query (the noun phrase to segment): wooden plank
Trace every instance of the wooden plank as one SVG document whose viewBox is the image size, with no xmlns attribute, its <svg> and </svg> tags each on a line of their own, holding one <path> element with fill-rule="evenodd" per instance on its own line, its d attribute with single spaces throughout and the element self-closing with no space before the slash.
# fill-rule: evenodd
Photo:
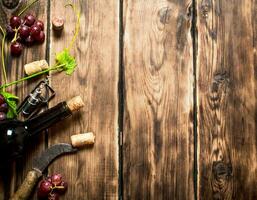
<svg viewBox="0 0 257 200">
<path fill-rule="evenodd" d="M 128 0 L 124 0 L 124 55 L 125 89 L 124 140 L 123 154 L 124 158 L 124 171 L 123 175 L 124 189 L 124 199 L 194 199 L 193 178 L 193 69 L 192 42 L 190 30 L 191 28 L 191 1 L 187 0 L 180 1 L 152 0 L 147 1 L 141 0 L 136 1 Z"/>
<path fill-rule="evenodd" d="M 198 164 L 199 172 L 198 176 L 199 182 L 198 193 L 199 199 L 257 199 L 257 149 L 256 114 L 257 110 L 256 97 L 256 87 L 257 85 L 256 74 L 257 61 L 256 56 L 256 42 L 257 36 L 256 32 L 257 18 L 256 14 L 257 2 L 236 0 L 232 1 L 219 1 L 197 0 L 198 16 L 198 57 L 197 66 L 198 124 L 198 139 L 199 159 Z"/>
<path fill-rule="evenodd" d="M 2 197 L 0 194 L 0 199 L 7 199 L 17 188 L 20 185 L 29 169 L 31 169 L 32 162 L 33 158 L 39 154 L 43 150 L 45 146 L 45 136 L 43 135 L 33 139 L 33 143 L 30 144 L 27 148 L 27 150 L 23 158 L 17 161 L 15 165 L 9 169 L 9 175 L 6 175 L 8 172 L 3 172 L 3 179 L 6 181 L 2 183 L 4 188 L 0 190 L 4 193 Z M 9 55 L 7 59 L 7 65 L 8 81 L 15 80 L 24 76 L 24 64 L 37 60 L 46 58 L 46 42 L 42 45 L 36 45 L 29 48 L 25 47 L 23 53 L 20 57 L 16 58 L 10 56 L 9 48 L 9 44 L 5 46 L 8 51 L 6 55 Z M 27 96 L 39 81 L 41 79 L 34 79 L 16 87 L 8 88 L 7 91 L 12 92 L 20 98 L 21 102 L 25 96 Z M 47 1 L 40 1 L 33 5 L 27 12 L 33 13 L 39 19 L 43 21 L 47 28 Z M 6 19 L 10 18 L 11 13 L 7 13 L 7 17 L 2 11 L 1 14 L 1 25 L 6 22 Z M 34 196 L 34 197 L 30 199 L 38 199 Z"/>
<path fill-rule="evenodd" d="M 61 173 L 69 183 L 69 188 L 63 199 L 117 199 L 118 195 L 118 142 L 117 138 L 118 122 L 118 70 L 119 46 L 118 1 L 114 0 L 96 0 L 94 1 L 87 0 L 83 1 L 74 1 L 74 3 L 81 11 L 81 29 L 73 52 L 78 62 L 78 67 L 72 76 L 67 76 L 63 74 L 52 75 L 51 84 L 57 91 L 57 96 L 51 104 L 51 106 L 63 100 L 65 100 L 77 95 L 81 95 L 86 105 L 80 113 L 75 114 L 72 118 L 65 121 L 54 127 L 50 130 L 49 141 L 49 145 L 55 144 L 59 142 L 69 142 L 69 136 L 83 132 L 92 131 L 96 136 L 96 143 L 93 148 L 88 149 L 84 149 L 75 155 L 71 155 L 63 157 L 54 162 L 49 169 L 49 174 L 57 173 Z M 55 16 L 64 16 L 66 21 L 64 31 L 59 39 L 53 35 L 51 42 L 51 63 L 54 63 L 54 59 L 55 53 L 60 51 L 70 43 L 74 29 L 76 20 L 71 8 L 64 9 L 63 1 L 51 1 L 51 19 Z"/>
</svg>

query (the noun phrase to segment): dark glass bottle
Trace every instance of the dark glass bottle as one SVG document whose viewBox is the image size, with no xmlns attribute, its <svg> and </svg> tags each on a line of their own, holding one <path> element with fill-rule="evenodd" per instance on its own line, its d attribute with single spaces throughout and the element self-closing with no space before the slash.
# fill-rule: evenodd
<svg viewBox="0 0 257 200">
<path fill-rule="evenodd" d="M 31 119 L 24 121 L 14 120 L 10 120 L 0 121 L 0 151 L 1 161 L 0 165 L 4 164 L 22 155 L 25 146 L 27 141 L 33 136 L 38 134 L 49 127 L 57 122 L 62 120 L 72 115 L 72 112 L 78 110 L 84 105 L 81 99 L 79 99 L 76 97 L 67 102 L 62 102 L 51 108 L 45 111 Z"/>
</svg>

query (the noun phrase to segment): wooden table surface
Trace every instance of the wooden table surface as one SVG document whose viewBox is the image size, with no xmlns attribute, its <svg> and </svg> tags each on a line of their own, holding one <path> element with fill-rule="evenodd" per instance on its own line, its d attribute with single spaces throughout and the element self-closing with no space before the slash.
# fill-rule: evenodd
<svg viewBox="0 0 257 200">
<path fill-rule="evenodd" d="M 72 200 L 113 199 L 150 199 L 154 200 L 169 199 L 202 199 L 206 200 L 235 199 L 252 200 L 257 199 L 257 59 L 256 51 L 257 37 L 257 0 L 251 0 L 123 0 L 73 0 L 74 4 L 81 10 L 81 29 L 73 51 L 78 63 L 78 67 L 73 75 L 55 74 L 51 76 L 51 85 L 56 91 L 57 95 L 50 103 L 49 107 L 77 95 L 81 95 L 86 105 L 81 112 L 51 128 L 31 144 L 24 158 L 5 171 L 1 172 L 0 189 L 0 199 L 7 199 L 19 186 L 32 163 L 32 159 L 49 146 L 61 142 L 69 142 L 69 135 L 91 131 L 96 134 L 96 142 L 93 148 L 81 150 L 78 154 L 61 157 L 48 167 L 47 174 L 62 173 L 69 184 L 68 192 L 60 199 Z M 66 47 L 72 36 L 76 20 L 71 8 L 64 8 L 65 0 L 41 0 L 30 9 L 46 24 L 47 40 L 45 44 L 26 49 L 20 58 L 8 57 L 8 79 L 13 80 L 24 75 L 23 64 L 40 59 L 47 59 L 50 63 L 54 63 L 55 53 Z M 66 19 L 64 33 L 59 38 L 54 36 L 50 21 L 55 16 L 62 16 Z M 41 78 L 10 89 L 22 99 L 26 96 Z M 6 15 L 0 10 L 2 24 L 6 19 Z M 36 199 L 35 193 L 30 199 Z"/>
</svg>

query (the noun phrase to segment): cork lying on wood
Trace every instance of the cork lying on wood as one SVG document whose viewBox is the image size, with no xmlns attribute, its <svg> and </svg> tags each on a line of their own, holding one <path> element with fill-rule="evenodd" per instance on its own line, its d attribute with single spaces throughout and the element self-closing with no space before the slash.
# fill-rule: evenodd
<svg viewBox="0 0 257 200">
<path fill-rule="evenodd" d="M 93 145 L 95 142 L 95 136 L 92 132 L 88 132 L 88 133 L 73 135 L 72 135 L 70 139 L 71 139 L 71 143 L 73 147 L 81 147 L 89 145 Z"/>
<path fill-rule="evenodd" d="M 40 72 L 49 68 L 49 66 L 46 60 L 38 60 L 40 61 L 35 61 L 27 64 L 24 66 L 25 72 L 27 75 L 31 75 L 35 73 Z"/>
<path fill-rule="evenodd" d="M 72 112 L 74 111 L 78 111 L 80 108 L 84 107 L 84 103 L 81 97 L 79 96 L 77 96 L 73 98 L 67 102 L 67 105 Z"/>
<path fill-rule="evenodd" d="M 60 31 L 64 28 L 64 19 L 61 17 L 54 17 L 52 21 L 52 24 L 53 30 Z"/>
</svg>

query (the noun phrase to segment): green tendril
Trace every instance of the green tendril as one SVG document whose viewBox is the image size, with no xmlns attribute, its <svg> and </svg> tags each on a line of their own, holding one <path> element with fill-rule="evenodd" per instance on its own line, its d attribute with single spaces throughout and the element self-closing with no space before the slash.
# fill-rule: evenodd
<svg viewBox="0 0 257 200">
<path fill-rule="evenodd" d="M 6 67 L 5 64 L 5 47 L 6 33 L 2 27 L 0 25 L 0 29 L 1 31 L 3 36 L 2 40 L 1 49 L 1 57 L 2 67 L 4 82 L 6 85 L 7 81 Z M 5 87 L 3 87 L 3 90 L 5 90 Z"/>
<path fill-rule="evenodd" d="M 22 15 L 23 13 L 35 3 L 39 1 L 40 0 L 35 0 L 31 2 L 22 9 L 18 14 L 18 16 Z"/>
<path fill-rule="evenodd" d="M 68 4 L 66 4 L 65 7 L 70 6 L 71 6 L 73 10 L 76 14 L 77 21 L 76 19 L 76 21 L 75 32 L 71 41 L 67 49 L 69 50 L 73 47 L 79 32 L 80 28 L 80 12 L 78 11 L 77 10 L 74 5 L 75 4 L 70 3 Z"/>
<path fill-rule="evenodd" d="M 7 83 L 7 76 L 6 72 L 5 59 L 5 47 L 4 49 L 5 45 L 5 40 L 6 36 L 5 33 L 2 39 L 2 45 L 1 50 L 2 54 L 1 52 L 2 56 L 2 67 L 4 79 L 4 82 Z"/>
</svg>

